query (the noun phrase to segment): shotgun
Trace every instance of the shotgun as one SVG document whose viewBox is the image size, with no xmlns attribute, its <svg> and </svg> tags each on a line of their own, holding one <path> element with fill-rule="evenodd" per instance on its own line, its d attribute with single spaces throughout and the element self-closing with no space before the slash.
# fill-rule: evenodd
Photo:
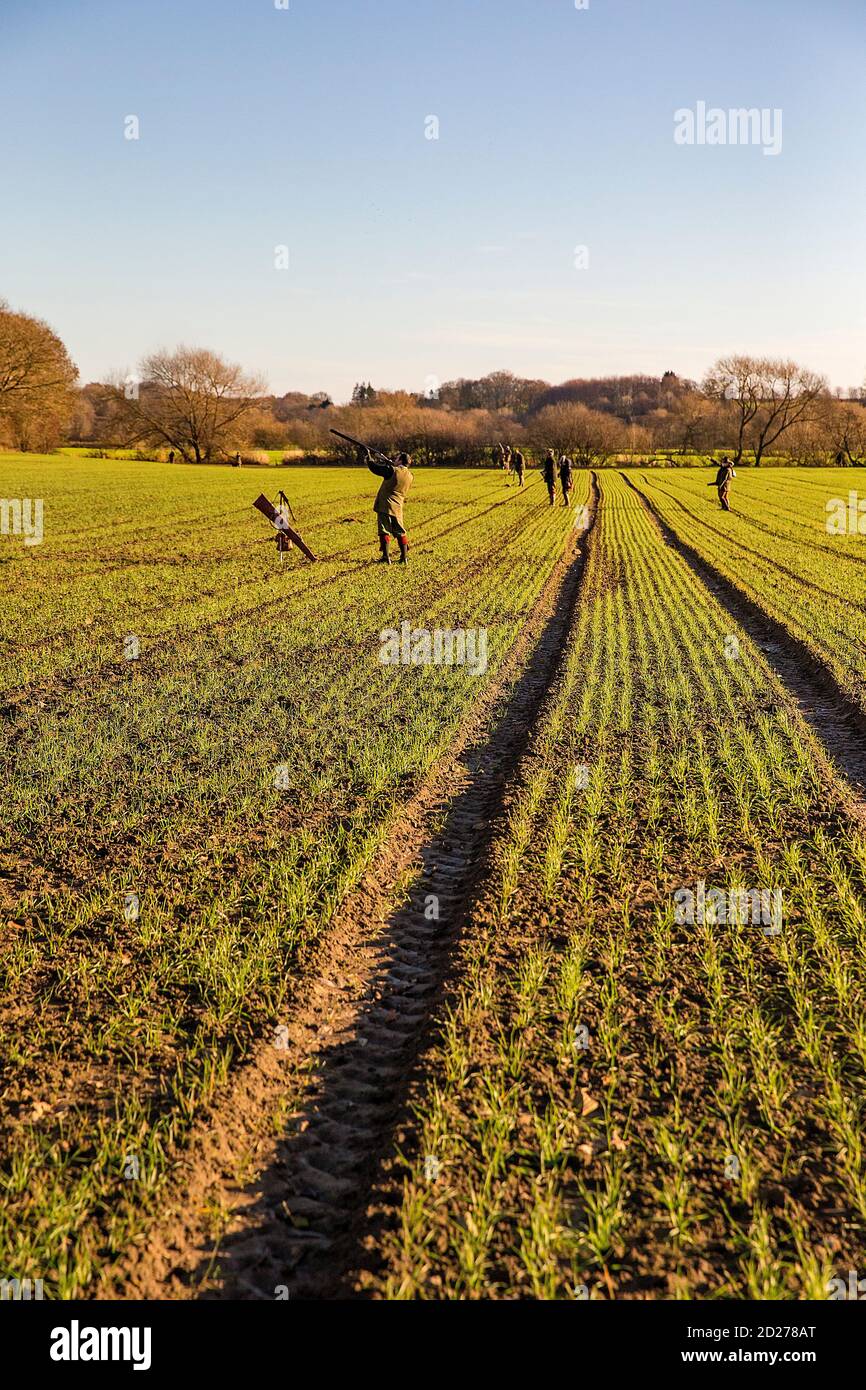
<svg viewBox="0 0 866 1390">
<path fill-rule="evenodd" d="M 377 458 L 384 462 L 391 464 L 392 460 L 386 455 L 380 451 L 371 448 L 360 441 L 338 430 L 331 428 L 329 432 L 345 440 L 364 452 Z"/>
</svg>

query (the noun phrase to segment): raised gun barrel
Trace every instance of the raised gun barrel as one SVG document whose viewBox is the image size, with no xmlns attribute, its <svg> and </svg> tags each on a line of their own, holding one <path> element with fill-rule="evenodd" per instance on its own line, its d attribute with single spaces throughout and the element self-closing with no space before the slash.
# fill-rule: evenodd
<svg viewBox="0 0 866 1390">
<path fill-rule="evenodd" d="M 370 454 L 379 459 L 390 464 L 392 462 L 390 458 L 380 451 L 371 448 L 361 441 L 338 430 L 331 428 L 330 432 L 352 444 L 366 453 Z"/>
</svg>

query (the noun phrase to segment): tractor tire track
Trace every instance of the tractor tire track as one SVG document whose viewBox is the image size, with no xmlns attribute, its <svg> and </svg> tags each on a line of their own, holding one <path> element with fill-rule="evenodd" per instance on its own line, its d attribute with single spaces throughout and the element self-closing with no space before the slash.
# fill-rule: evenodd
<svg viewBox="0 0 866 1390">
<path fill-rule="evenodd" d="M 831 768 L 849 784 L 851 809 L 859 821 L 866 823 L 866 718 L 855 701 L 836 680 L 832 673 L 803 642 L 710 564 L 672 529 L 654 504 L 626 474 L 622 477 L 637 494 L 658 528 L 666 544 L 680 555 L 696 576 L 756 645 L 817 739 Z"/>
<path fill-rule="evenodd" d="M 835 602 L 842 602 L 855 609 L 860 607 L 857 601 L 826 587 L 791 569 L 780 561 L 770 557 L 766 550 L 755 549 L 740 541 L 736 541 L 737 548 L 751 560 L 768 564 L 779 574 L 801 586 Z M 731 544 L 731 537 L 723 530 L 691 510 L 680 497 L 656 483 L 651 484 L 642 474 L 641 479 L 645 486 L 652 487 L 680 508 L 686 515 L 691 523 L 713 533 L 725 544 Z M 741 510 L 735 514 L 748 526 L 765 532 L 771 539 L 774 535 L 772 528 L 757 521 Z M 828 549 L 812 542 L 809 549 Z M 801 542 L 800 549 L 807 543 Z"/>
<path fill-rule="evenodd" d="M 595 474 L 583 544 L 573 542 L 550 576 L 505 664 L 429 781 L 405 811 L 359 887 L 338 910 L 294 987 L 280 1048 L 264 1043 L 190 1146 L 164 1222 L 147 1236 L 147 1244 L 106 1276 L 99 1297 L 240 1299 L 335 1298 L 350 1293 L 370 1197 L 406 1106 L 414 1066 L 427 1043 L 433 1010 L 447 979 L 476 887 L 481 881 L 508 783 L 531 744 L 532 734 L 571 631 L 600 496 Z M 201 1216 L 204 1206 L 227 1213 L 222 1236 L 209 1235 Z M 289 1096 L 294 1116 L 282 1138 L 275 1140 L 273 1118 Z"/>
</svg>

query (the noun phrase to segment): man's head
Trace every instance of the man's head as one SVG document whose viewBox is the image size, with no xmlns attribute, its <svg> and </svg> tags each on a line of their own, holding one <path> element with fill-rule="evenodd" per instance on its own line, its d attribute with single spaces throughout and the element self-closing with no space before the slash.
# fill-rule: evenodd
<svg viewBox="0 0 866 1390">
<path fill-rule="evenodd" d="M 411 460 L 407 452 L 399 452 L 397 459 L 397 463 L 405 467 L 409 467 Z"/>
</svg>

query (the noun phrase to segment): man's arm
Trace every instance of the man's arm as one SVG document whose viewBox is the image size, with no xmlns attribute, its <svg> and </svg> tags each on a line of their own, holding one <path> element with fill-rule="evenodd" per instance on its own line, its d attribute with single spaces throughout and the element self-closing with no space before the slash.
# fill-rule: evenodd
<svg viewBox="0 0 866 1390">
<path fill-rule="evenodd" d="M 394 473 L 394 466 L 386 455 L 378 452 L 374 453 L 371 449 L 367 448 L 361 455 L 360 461 L 365 463 L 371 472 L 383 478 L 390 478 Z"/>
<path fill-rule="evenodd" d="M 367 461 L 367 466 L 371 472 L 383 478 L 389 478 L 393 476 L 395 471 L 393 464 L 386 462 L 377 463 L 370 455 Z"/>
</svg>

